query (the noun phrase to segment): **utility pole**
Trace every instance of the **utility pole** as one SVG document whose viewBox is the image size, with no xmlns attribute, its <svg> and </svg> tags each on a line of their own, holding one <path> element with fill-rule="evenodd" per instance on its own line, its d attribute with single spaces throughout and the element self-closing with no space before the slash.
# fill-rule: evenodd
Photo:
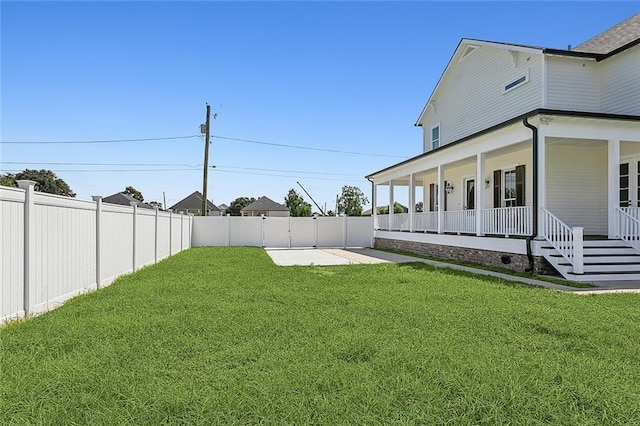
<svg viewBox="0 0 640 426">
<path fill-rule="evenodd" d="M 204 164 L 203 179 L 203 200 L 202 207 L 201 211 L 203 216 L 208 216 L 207 206 L 207 193 L 208 171 L 209 142 L 210 134 L 210 108 L 209 104 L 206 104 L 205 138 Z"/>
</svg>

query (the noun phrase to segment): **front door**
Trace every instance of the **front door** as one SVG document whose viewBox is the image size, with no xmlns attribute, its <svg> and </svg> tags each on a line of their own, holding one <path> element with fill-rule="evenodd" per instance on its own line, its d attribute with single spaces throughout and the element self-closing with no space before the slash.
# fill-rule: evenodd
<svg viewBox="0 0 640 426">
<path fill-rule="evenodd" d="M 619 194 L 620 198 L 619 207 L 640 207 L 640 159 L 626 160 L 620 164 L 620 190 Z"/>
<path fill-rule="evenodd" d="M 465 180 L 465 192 L 464 209 L 473 210 L 475 207 L 475 179 L 471 178 Z"/>
</svg>

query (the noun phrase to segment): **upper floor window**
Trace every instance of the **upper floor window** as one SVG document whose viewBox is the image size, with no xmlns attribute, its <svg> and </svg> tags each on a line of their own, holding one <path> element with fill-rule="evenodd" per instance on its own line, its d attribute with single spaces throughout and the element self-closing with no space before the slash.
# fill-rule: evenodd
<svg viewBox="0 0 640 426">
<path fill-rule="evenodd" d="M 432 127 L 431 130 L 431 149 L 435 149 L 439 147 L 440 145 L 440 125 L 438 122 L 438 124 Z"/>
</svg>

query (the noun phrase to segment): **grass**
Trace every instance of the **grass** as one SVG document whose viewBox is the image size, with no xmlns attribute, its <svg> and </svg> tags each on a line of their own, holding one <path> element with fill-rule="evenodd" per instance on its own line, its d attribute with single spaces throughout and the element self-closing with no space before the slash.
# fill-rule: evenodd
<svg viewBox="0 0 640 426">
<path fill-rule="evenodd" d="M 542 424 L 640 424 L 640 296 L 633 294 L 579 296 L 431 267 L 420 263 L 307 267 L 276 267 L 263 250 L 252 248 L 194 248 L 115 282 L 110 287 L 75 299 L 53 312 L 0 329 L 0 424 L 368 424 L 447 424 Z"/>
<path fill-rule="evenodd" d="M 398 254 L 421 258 L 444 263 L 447 263 L 479 269 L 497 272 L 504 274 L 521 277 L 529 278 L 575 288 L 597 288 L 595 285 L 583 282 L 568 281 L 560 278 L 556 278 L 544 275 L 540 275 L 516 271 L 510 269 L 491 266 L 465 261 L 446 259 L 409 252 L 392 249 L 376 249 L 378 250 Z"/>
</svg>

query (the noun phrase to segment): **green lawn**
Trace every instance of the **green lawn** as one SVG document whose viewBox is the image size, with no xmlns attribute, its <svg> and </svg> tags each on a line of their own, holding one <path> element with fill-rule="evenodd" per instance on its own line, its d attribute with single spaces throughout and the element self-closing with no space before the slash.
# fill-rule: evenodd
<svg viewBox="0 0 640 426">
<path fill-rule="evenodd" d="M 276 267 L 263 250 L 252 248 L 202 248 L 189 250 L 117 281 L 110 287 L 74 300 L 51 313 L 0 329 L 0 424 L 372 424 L 560 424 L 565 425 L 640 424 L 640 294 L 580 296 L 457 273 L 420 264 L 388 264 L 327 267 Z"/>
</svg>

